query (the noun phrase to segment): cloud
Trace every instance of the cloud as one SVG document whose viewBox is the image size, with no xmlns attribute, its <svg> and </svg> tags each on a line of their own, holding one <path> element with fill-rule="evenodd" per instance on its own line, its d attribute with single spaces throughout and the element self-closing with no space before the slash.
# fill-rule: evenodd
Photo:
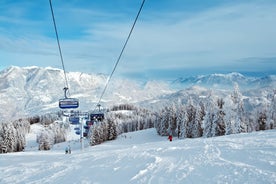
<svg viewBox="0 0 276 184">
<path fill-rule="evenodd" d="M 223 6 L 214 8 L 197 14 L 186 19 L 180 17 L 172 23 L 168 22 L 157 23 L 153 22 L 143 22 L 138 27 L 134 36 L 134 40 L 135 44 L 131 45 L 129 49 L 129 53 L 134 58 L 137 51 L 143 56 L 143 60 L 147 62 L 146 66 L 154 68 L 182 68 L 208 67 L 212 66 L 221 67 L 229 66 L 230 61 L 235 66 L 235 61 L 241 58 L 252 57 L 270 57 L 275 56 L 276 40 L 275 34 L 276 28 L 274 21 L 276 17 L 275 4 L 271 5 L 262 5 L 261 4 L 241 4 L 229 6 Z"/>
<path fill-rule="evenodd" d="M 275 1 L 258 2 L 250 1 L 246 3 L 233 4 L 222 4 L 195 11 L 174 11 L 168 7 L 166 11 L 157 12 L 153 7 L 148 6 L 142 12 L 127 46 L 117 70 L 118 74 L 148 75 L 147 72 L 154 71 L 157 75 L 159 70 L 161 75 L 165 70 L 170 71 L 186 71 L 190 69 L 210 70 L 210 68 L 233 69 L 248 67 L 240 62 L 245 58 L 274 58 L 276 54 L 275 20 L 276 16 L 276 5 Z M 69 70 L 81 70 L 87 72 L 95 72 L 110 73 L 122 48 L 134 20 L 135 14 L 138 10 L 131 10 L 131 16 L 124 14 L 128 11 L 107 11 L 102 8 L 93 10 L 86 7 L 77 6 L 68 3 L 63 6 L 59 6 L 55 9 L 61 45 L 66 65 Z M 8 53 L 19 53 L 25 55 L 17 58 L 13 57 L 9 60 L 23 59 L 27 63 L 28 58 L 34 62 L 37 56 L 40 60 L 36 62 L 40 64 L 51 58 L 55 61 L 59 59 L 51 17 L 47 11 L 48 15 L 40 20 L 30 20 L 23 16 L 11 17 L 11 22 L 22 22 L 17 33 L 15 29 L 11 34 L 4 28 L 0 28 L 0 48 Z M 1 16 L 0 23 L 9 22 L 9 17 Z M 260 63 L 252 62 L 252 67 L 269 64 L 264 62 Z M 274 63 L 270 61 L 269 66 L 276 68 Z M 258 67 L 264 69 L 268 67 Z"/>
</svg>

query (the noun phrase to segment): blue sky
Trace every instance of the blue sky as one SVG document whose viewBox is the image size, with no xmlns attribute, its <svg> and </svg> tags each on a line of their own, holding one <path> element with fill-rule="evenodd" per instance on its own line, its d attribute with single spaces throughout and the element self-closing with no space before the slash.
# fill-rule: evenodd
<svg viewBox="0 0 276 184">
<path fill-rule="evenodd" d="M 146 0 L 145 4 L 130 40 L 114 75 L 139 79 L 173 79 L 180 77 L 203 74 L 215 73 L 240 72 L 246 74 L 276 74 L 276 0 Z M 52 0 L 66 70 L 93 73 L 101 73 L 110 74 L 126 39 L 142 0 Z M 48 0 L 27 1 L 23 0 L 1 0 L 0 5 L 0 70 L 12 65 L 19 66 L 35 66 L 61 68 L 61 64 Z"/>
</svg>

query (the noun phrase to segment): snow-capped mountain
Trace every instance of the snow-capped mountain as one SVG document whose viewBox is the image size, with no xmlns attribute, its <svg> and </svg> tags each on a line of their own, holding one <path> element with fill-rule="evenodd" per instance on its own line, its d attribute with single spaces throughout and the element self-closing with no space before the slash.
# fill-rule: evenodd
<svg viewBox="0 0 276 184">
<path fill-rule="evenodd" d="M 227 89 L 232 88 L 235 83 L 237 83 L 241 88 L 248 89 L 266 87 L 272 87 L 276 85 L 276 75 L 271 75 L 263 77 L 246 77 L 240 73 L 232 72 L 233 73 L 224 74 L 220 74 L 202 75 L 193 77 L 183 78 L 184 77 L 179 78 L 172 82 L 174 83 L 172 84 L 188 87 L 195 85 L 198 85 L 203 86 L 208 88 L 212 88 Z"/>
<path fill-rule="evenodd" d="M 207 93 L 207 89 L 233 89 L 233 84 L 236 83 L 239 85 L 241 90 L 250 88 L 254 88 L 254 90 L 266 87 L 273 91 L 276 85 L 276 76 L 273 75 L 261 78 L 246 77 L 238 73 L 231 73 L 229 74 L 216 74 L 186 78 L 180 78 L 171 83 L 162 81 L 148 81 L 145 83 L 138 82 L 134 80 L 115 78 L 112 79 L 101 102 L 104 107 L 109 107 L 115 104 L 124 103 L 138 103 L 143 106 L 154 107 L 161 106 L 170 102 L 181 100 L 184 104 L 190 96 L 196 95 L 198 97 L 204 97 Z M 17 67 L 13 66 L 0 72 L 0 95 L 1 99 L 0 104 L 0 120 L 14 118 L 19 118 L 49 112 L 55 112 L 59 111 L 58 104 L 58 100 L 64 97 L 63 89 L 65 85 L 64 73 L 63 70 L 48 67 L 42 68 L 34 66 L 30 67 Z M 100 74 L 89 74 L 77 72 L 69 72 L 67 75 L 69 86 L 70 97 L 78 98 L 80 102 L 80 110 L 94 110 L 105 85 L 107 80 L 107 76 Z M 248 92 L 245 94 L 252 94 L 252 92 Z M 223 90 L 218 93 L 222 94 Z"/>
<path fill-rule="evenodd" d="M 219 99 L 223 99 L 227 105 L 231 101 L 231 97 L 236 85 L 241 93 L 244 106 L 245 110 L 249 112 L 257 107 L 266 107 L 270 105 L 274 95 L 276 91 L 276 76 L 272 75 L 264 77 L 256 78 L 258 77 L 246 77 L 238 73 L 230 73 L 228 74 L 216 74 L 185 78 L 187 79 L 181 78 L 175 80 L 172 84 L 176 90 L 175 92 L 169 94 L 165 94 L 156 98 L 144 101 L 140 103 L 140 105 L 161 110 L 165 106 L 170 106 L 173 104 L 177 105 L 182 104 L 188 104 L 190 99 L 191 99 L 193 103 L 198 104 L 205 101 L 210 95 L 214 100 Z"/>
<path fill-rule="evenodd" d="M 60 98 L 64 98 L 63 88 L 65 87 L 65 82 L 63 70 L 48 67 L 46 68 L 42 68 L 34 66 L 30 67 L 24 67 L 22 68 L 13 66 L 0 72 L 0 95 L 1 99 L 0 104 L 0 119 L 16 118 L 48 112 L 55 112 L 59 110 L 58 105 L 58 101 Z M 102 105 L 107 106 L 118 103 L 133 103 L 149 99 L 171 92 L 165 83 L 157 82 L 152 81 L 142 85 L 139 83 L 131 80 L 114 78 L 111 81 L 102 100 Z M 80 102 L 80 110 L 93 110 L 98 102 L 107 80 L 107 76 L 100 74 L 88 74 L 77 72 L 69 72 L 67 75 L 69 86 L 69 93 L 70 97 L 78 98 Z"/>
</svg>

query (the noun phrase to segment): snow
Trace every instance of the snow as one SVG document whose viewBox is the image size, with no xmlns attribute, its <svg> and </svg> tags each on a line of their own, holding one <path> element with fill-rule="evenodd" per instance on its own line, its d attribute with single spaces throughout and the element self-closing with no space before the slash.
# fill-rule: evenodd
<svg viewBox="0 0 276 184">
<path fill-rule="evenodd" d="M 181 139 L 174 138 L 172 142 L 168 142 L 167 137 L 158 136 L 155 129 L 151 129 L 123 134 L 119 136 L 116 140 L 103 143 L 103 144 L 91 147 L 86 144 L 82 151 L 78 141 L 78 137 L 71 133 L 68 142 L 55 145 L 51 151 L 37 151 L 38 147 L 34 141 L 35 135 L 40 131 L 42 127 L 37 125 L 32 125 L 31 133 L 27 137 L 27 146 L 25 152 L 2 154 L 0 158 L 0 183 L 75 183 L 118 183 L 122 184 L 127 183 L 235 183 L 275 183 L 276 179 L 276 130 L 255 132 L 246 134 L 239 134 L 210 138 Z M 64 154 L 64 149 L 69 143 L 72 148 L 72 154 Z"/>
</svg>

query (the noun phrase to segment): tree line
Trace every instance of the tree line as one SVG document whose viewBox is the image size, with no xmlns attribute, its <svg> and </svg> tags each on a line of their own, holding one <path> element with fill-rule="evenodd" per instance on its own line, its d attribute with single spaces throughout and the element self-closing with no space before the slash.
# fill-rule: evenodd
<svg viewBox="0 0 276 184">
<path fill-rule="evenodd" d="M 5 122 L 0 122 L 0 153 L 17 152 L 25 150 L 26 144 L 26 134 L 30 133 L 30 125 L 37 123 L 42 124 L 44 128 L 41 133 L 37 137 L 37 141 L 39 144 L 39 149 L 44 150 L 49 150 L 53 144 L 65 141 L 66 133 L 69 127 L 69 123 L 67 126 L 62 124 L 52 123 L 59 119 L 58 114 L 52 113 L 43 115 L 30 117 L 28 118 Z"/>
<path fill-rule="evenodd" d="M 28 120 L 24 119 L 20 119 L 12 122 L 4 122 L 0 123 L 0 153 L 14 152 L 23 151 L 25 147 L 26 143 L 26 139 L 25 138 L 26 134 L 30 132 L 30 124 Z"/>
<path fill-rule="evenodd" d="M 136 131 L 154 127 L 154 122 L 156 118 L 154 114 L 149 111 L 145 109 L 134 107 L 133 105 L 125 104 L 114 106 L 105 114 L 105 120 L 97 122 L 90 128 L 88 135 L 89 142 L 91 146 L 99 144 L 105 141 L 112 140 L 116 139 L 119 134 Z"/>
<path fill-rule="evenodd" d="M 186 104 L 173 104 L 170 106 L 165 107 L 158 113 L 155 125 L 155 127 L 159 135 L 165 136 L 172 135 L 181 138 L 211 137 L 240 133 L 256 131 L 276 128 L 276 90 L 273 95 L 268 95 L 270 104 L 268 104 L 251 107 L 248 111 L 244 105 L 244 99 L 237 85 L 236 85 L 233 92 L 227 97 L 223 98 L 213 95 L 211 91 L 206 97 L 197 102 L 191 97 Z"/>
</svg>

